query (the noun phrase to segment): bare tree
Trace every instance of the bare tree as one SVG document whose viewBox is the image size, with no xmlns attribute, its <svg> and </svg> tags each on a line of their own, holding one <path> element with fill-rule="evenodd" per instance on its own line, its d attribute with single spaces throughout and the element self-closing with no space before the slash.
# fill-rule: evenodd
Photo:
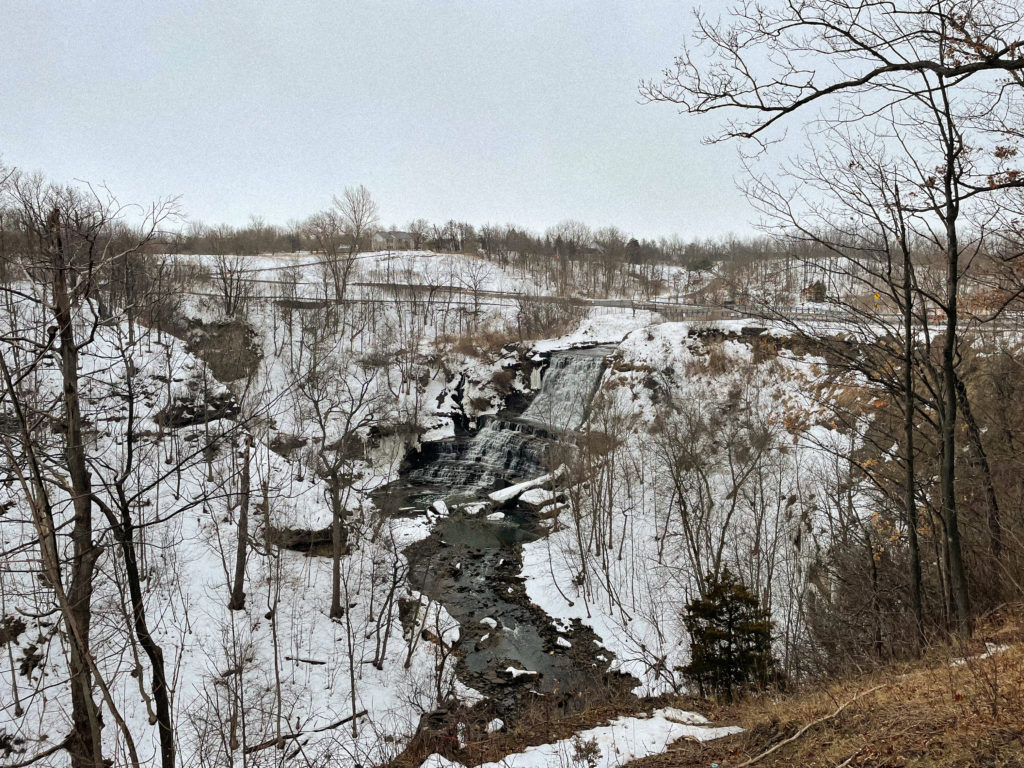
<svg viewBox="0 0 1024 768">
<path fill-rule="evenodd" d="M 617 272 L 622 269 L 626 251 L 627 237 L 617 227 L 609 226 L 597 230 L 594 234 L 594 242 L 599 250 L 603 275 L 603 291 L 607 296 L 613 288 Z"/>
<path fill-rule="evenodd" d="M 586 224 L 576 220 L 565 220 L 548 230 L 547 234 L 553 245 L 556 262 L 558 286 L 559 291 L 563 296 L 568 294 L 573 285 L 574 272 L 573 263 L 583 259 L 593 240 L 592 232 Z"/>
<path fill-rule="evenodd" d="M 486 286 L 494 275 L 494 267 L 484 259 L 474 258 L 466 262 L 463 269 L 458 276 L 460 282 L 470 293 L 473 302 L 472 307 L 472 318 L 471 331 L 479 321 L 483 294 Z"/>
<path fill-rule="evenodd" d="M 412 236 L 414 249 L 419 250 L 424 246 L 430 233 L 430 225 L 424 218 L 418 218 L 409 222 L 407 226 L 408 230 Z"/>
<path fill-rule="evenodd" d="M 329 275 L 334 289 L 334 300 L 340 303 L 344 298 L 352 268 L 356 249 L 346 249 L 343 245 L 346 222 L 338 209 L 329 209 L 312 215 L 303 225 L 303 231 L 313 242 L 324 258 L 324 268 Z"/>
<path fill-rule="evenodd" d="M 332 511 L 331 533 L 333 570 L 330 617 L 341 618 L 345 615 L 341 561 L 348 548 L 348 505 L 357 479 L 357 468 L 364 455 L 363 443 L 367 430 L 380 419 L 387 397 L 380 378 L 380 369 L 355 359 L 331 331 L 329 322 L 313 317 L 304 327 L 301 343 L 304 348 L 301 361 L 294 369 L 296 403 L 302 420 L 311 424 L 316 434 L 308 451 L 308 465 L 325 483 L 327 500 Z"/>
<path fill-rule="evenodd" d="M 253 296 L 253 285 L 249 276 L 252 270 L 251 260 L 244 256 L 224 254 L 216 256 L 216 265 L 214 275 L 215 282 L 218 288 L 223 310 L 226 317 L 233 317 L 244 309 Z"/>
<path fill-rule="evenodd" d="M 22 450 L 27 458 L 27 498 L 34 511 L 42 557 L 70 640 L 69 665 L 73 732 L 61 743 L 69 752 L 73 766 L 99 768 L 105 764 L 102 752 L 102 717 L 93 693 L 98 686 L 135 762 L 135 744 L 93 659 L 90 637 L 95 566 L 102 552 L 96 542 L 93 516 L 95 497 L 82 403 L 80 354 L 92 343 L 101 319 L 95 305 L 99 270 L 134 253 L 155 236 L 161 223 L 173 212 L 173 203 L 158 203 L 145 213 L 143 225 L 126 244 L 112 237 L 113 226 L 123 214 L 123 207 L 110 195 L 46 184 L 40 177 L 15 173 L 7 179 L 3 202 L 18 212 L 16 227 L 21 246 L 18 258 L 27 276 L 41 289 L 34 295 L 19 292 L 20 303 L 35 304 L 52 324 L 21 328 L 2 338 L 3 397 L 15 408 L 22 431 Z M 62 424 L 62 443 L 55 466 L 46 466 L 52 459 L 36 452 L 36 436 L 42 422 L 21 407 L 19 381 L 49 355 L 58 357 L 61 392 L 58 403 Z M 55 507 L 65 487 L 73 512 L 68 534 L 73 552 L 69 564 L 59 558 Z M 28 358 L 18 354 L 23 367 L 12 371 L 6 360 L 16 346 L 20 349 L 32 350 Z M 173 765 L 173 747 L 167 756 Z"/>
<path fill-rule="evenodd" d="M 365 238 L 372 235 L 379 224 L 379 210 L 368 189 L 363 184 L 356 187 L 350 187 L 346 188 L 341 198 L 334 197 L 334 206 L 344 225 L 352 239 L 352 253 L 358 253 L 361 249 Z"/>
<path fill-rule="evenodd" d="M 242 610 L 245 606 L 245 579 L 246 565 L 249 546 L 249 517 L 251 497 L 252 467 L 252 450 L 253 442 L 251 436 L 245 435 L 240 480 L 240 489 L 237 502 L 238 516 L 235 569 L 231 585 L 231 594 L 228 606 L 231 610 Z"/>
<path fill-rule="evenodd" d="M 958 302 L 968 246 L 961 242 L 964 209 L 978 197 L 990 199 L 1024 183 L 1019 174 L 1005 167 L 1005 155 L 997 148 L 1005 132 L 993 131 L 992 115 L 1020 114 L 1012 105 L 1020 99 L 1021 89 L 1000 84 L 998 76 L 1009 74 L 1017 85 L 1024 70 L 1024 11 L 996 2 L 915 2 L 880 4 L 864 0 L 828 0 L 808 4 L 743 2 L 730 15 L 730 24 L 697 15 L 696 47 L 681 54 L 659 82 L 642 82 L 641 92 L 648 100 L 674 103 L 691 113 L 723 111 L 730 114 L 716 139 L 754 139 L 764 149 L 787 116 L 832 106 L 832 111 L 816 125 L 825 131 L 848 125 L 880 125 L 906 150 L 908 183 L 903 203 L 907 211 L 921 217 L 920 232 L 945 255 L 945 280 L 931 299 L 944 314 L 938 382 L 941 506 L 950 579 L 950 592 L 960 630 L 970 632 L 971 610 L 958 519 L 955 469 L 958 374 L 960 339 Z"/>
</svg>

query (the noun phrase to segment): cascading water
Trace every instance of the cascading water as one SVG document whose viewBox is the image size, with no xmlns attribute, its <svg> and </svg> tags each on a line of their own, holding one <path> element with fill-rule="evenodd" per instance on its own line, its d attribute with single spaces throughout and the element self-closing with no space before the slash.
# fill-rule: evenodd
<svg viewBox="0 0 1024 768">
<path fill-rule="evenodd" d="M 493 487 L 499 482 L 509 483 L 543 474 L 547 469 L 549 447 L 562 436 L 579 428 L 585 420 L 589 405 L 604 370 L 605 348 L 554 352 L 543 376 L 540 389 L 530 405 L 521 416 L 512 419 L 488 418 L 472 439 L 460 447 L 453 444 L 442 451 L 438 459 L 410 473 L 407 478 L 415 484 L 436 485 L 461 495 Z"/>
<path fill-rule="evenodd" d="M 572 350 L 553 354 L 548 368 L 543 377 L 540 391 L 520 418 L 521 421 L 542 425 L 556 433 L 577 430 L 584 422 L 592 399 L 604 370 L 606 349 L 598 348 L 582 350 Z"/>
<path fill-rule="evenodd" d="M 434 484 L 464 493 L 492 486 L 500 479 L 506 481 L 543 473 L 550 434 L 518 420 L 495 419 L 487 420 L 474 437 L 459 450 L 447 452 L 430 464 L 409 474 L 410 479 L 419 483 Z"/>
</svg>

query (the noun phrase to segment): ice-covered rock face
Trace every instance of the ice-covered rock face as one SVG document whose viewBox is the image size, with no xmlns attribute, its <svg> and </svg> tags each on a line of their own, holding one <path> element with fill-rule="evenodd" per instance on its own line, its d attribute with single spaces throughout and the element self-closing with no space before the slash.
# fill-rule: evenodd
<svg viewBox="0 0 1024 768">
<path fill-rule="evenodd" d="M 585 420 L 589 405 L 604 370 L 606 349 L 590 349 L 554 352 L 542 379 L 540 389 L 532 403 L 520 417 L 513 419 L 489 419 L 465 446 L 450 446 L 436 461 L 410 473 L 409 479 L 415 482 L 443 486 L 454 492 L 466 493 L 493 486 L 497 480 L 510 482 L 543 474 L 548 471 L 547 462 L 549 448 L 562 434 L 579 428 Z"/>
</svg>

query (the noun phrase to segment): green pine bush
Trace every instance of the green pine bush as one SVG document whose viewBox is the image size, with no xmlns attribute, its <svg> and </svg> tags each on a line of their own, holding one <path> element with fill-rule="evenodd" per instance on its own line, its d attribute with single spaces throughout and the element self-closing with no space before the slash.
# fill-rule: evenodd
<svg viewBox="0 0 1024 768">
<path fill-rule="evenodd" d="M 698 687 L 702 696 L 724 696 L 731 699 L 749 687 L 766 685 L 774 673 L 775 665 L 771 652 L 773 623 L 767 611 L 761 607 L 759 598 L 725 567 L 719 576 L 708 574 L 706 595 L 687 604 L 684 623 L 691 637 L 691 661 L 682 670 L 685 677 Z"/>
</svg>

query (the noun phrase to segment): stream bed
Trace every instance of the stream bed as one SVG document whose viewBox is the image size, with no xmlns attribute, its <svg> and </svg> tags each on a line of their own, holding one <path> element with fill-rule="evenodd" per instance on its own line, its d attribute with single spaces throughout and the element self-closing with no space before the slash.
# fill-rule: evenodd
<svg viewBox="0 0 1024 768">
<path fill-rule="evenodd" d="M 404 550 L 410 565 L 409 581 L 413 588 L 442 605 L 460 625 L 460 636 L 454 648 L 459 679 L 490 698 L 496 710 L 507 718 L 527 696 L 558 696 L 558 705 L 569 710 L 610 685 L 629 691 L 637 681 L 609 671 L 612 655 L 601 647 L 594 632 L 579 622 L 558 623 L 528 599 L 522 577 L 522 545 L 547 534 L 537 514 L 514 500 L 500 504 L 487 498 L 491 491 L 540 476 L 549 469 L 548 453 L 553 445 L 567 444 L 585 420 L 590 403 L 604 371 L 609 346 L 554 352 L 531 404 L 521 413 L 489 418 L 473 436 L 432 445 L 428 460 L 415 466 L 387 491 L 387 506 L 393 514 L 422 514 L 440 499 L 449 513 L 436 522 L 429 536 Z"/>
</svg>

